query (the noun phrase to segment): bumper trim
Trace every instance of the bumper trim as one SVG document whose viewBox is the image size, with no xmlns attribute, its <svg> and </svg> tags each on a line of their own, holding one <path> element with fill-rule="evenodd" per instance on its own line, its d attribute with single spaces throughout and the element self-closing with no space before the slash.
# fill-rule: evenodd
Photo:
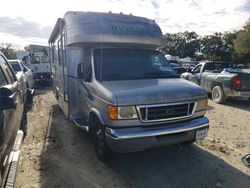
<svg viewBox="0 0 250 188">
<path fill-rule="evenodd" d="M 139 138 L 152 137 L 157 136 L 166 135 L 184 132 L 204 128 L 208 128 L 209 126 L 208 119 L 204 117 L 203 117 L 184 124 L 182 123 L 175 125 L 177 126 L 171 127 L 165 126 L 165 127 L 145 128 L 138 128 L 118 129 L 114 129 L 106 127 L 106 136 L 108 136 L 115 140 L 128 139 Z"/>
<path fill-rule="evenodd" d="M 231 97 L 237 97 L 250 98 L 250 91 L 231 91 L 225 94 L 228 96 Z"/>
</svg>

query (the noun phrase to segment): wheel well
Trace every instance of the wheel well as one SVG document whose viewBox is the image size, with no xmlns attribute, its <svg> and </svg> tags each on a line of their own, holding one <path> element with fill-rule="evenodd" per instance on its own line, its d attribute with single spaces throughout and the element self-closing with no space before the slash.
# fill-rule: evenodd
<svg viewBox="0 0 250 188">
<path fill-rule="evenodd" d="M 89 115 L 88 124 L 89 128 L 89 132 L 92 137 L 93 135 L 93 134 L 94 128 L 93 130 L 94 126 L 92 124 L 92 123 L 94 119 L 94 118 L 98 118 L 99 119 L 97 115 L 93 112 L 90 112 Z"/>
<path fill-rule="evenodd" d="M 218 82 L 213 82 L 211 85 L 211 92 L 215 86 L 219 86 L 223 88 L 223 87 L 222 83 Z"/>
</svg>

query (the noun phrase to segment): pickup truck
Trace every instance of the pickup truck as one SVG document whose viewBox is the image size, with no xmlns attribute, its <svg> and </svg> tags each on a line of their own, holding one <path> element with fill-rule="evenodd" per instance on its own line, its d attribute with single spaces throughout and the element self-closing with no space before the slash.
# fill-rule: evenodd
<svg viewBox="0 0 250 188">
<path fill-rule="evenodd" d="M 8 61 L 13 69 L 17 77 L 17 78 L 22 86 L 22 89 L 25 97 L 25 101 L 27 105 L 30 105 L 32 102 L 32 100 L 34 92 L 34 83 L 32 71 L 21 61 L 17 59 L 10 59 L 12 60 L 8 60 Z"/>
<path fill-rule="evenodd" d="M 217 103 L 222 103 L 229 97 L 242 97 L 250 99 L 250 74 L 242 71 L 234 67 L 232 63 L 214 62 L 201 62 L 195 67 L 191 70 L 182 74 L 181 77 L 194 83 L 204 88 L 207 92 L 212 94 L 212 100 Z"/>
<path fill-rule="evenodd" d="M 15 175 L 17 167 L 20 151 L 20 145 L 22 141 L 23 136 L 23 132 L 26 132 L 27 126 L 27 118 L 26 111 L 24 105 L 24 98 L 21 88 L 20 83 L 4 55 L 0 51 L 0 170 L 0 181 L 1 187 L 5 187 L 6 183 L 10 187 L 14 187 Z"/>
</svg>

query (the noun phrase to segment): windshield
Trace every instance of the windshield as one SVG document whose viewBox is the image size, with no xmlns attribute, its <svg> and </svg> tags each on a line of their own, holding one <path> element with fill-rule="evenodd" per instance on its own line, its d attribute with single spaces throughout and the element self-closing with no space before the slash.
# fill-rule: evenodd
<svg viewBox="0 0 250 188">
<path fill-rule="evenodd" d="M 131 49 L 99 49 L 95 50 L 94 54 L 95 76 L 98 81 L 108 81 L 123 80 L 146 79 L 174 78 L 178 78 L 177 74 L 173 69 L 170 64 L 160 52 L 155 51 L 151 50 Z"/>
<path fill-rule="evenodd" d="M 11 64 L 11 66 L 15 72 L 23 71 L 22 70 L 22 69 L 20 65 L 18 64 L 20 63 L 14 62 L 9 63 Z"/>
</svg>

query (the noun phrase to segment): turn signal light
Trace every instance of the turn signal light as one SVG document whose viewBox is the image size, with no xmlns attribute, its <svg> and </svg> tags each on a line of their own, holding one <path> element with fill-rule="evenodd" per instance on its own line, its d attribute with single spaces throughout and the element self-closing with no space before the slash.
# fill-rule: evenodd
<svg viewBox="0 0 250 188">
<path fill-rule="evenodd" d="M 118 118 L 118 108 L 114 106 L 110 106 L 109 104 L 107 112 L 108 113 L 108 117 L 112 120 L 117 120 Z"/>
</svg>

